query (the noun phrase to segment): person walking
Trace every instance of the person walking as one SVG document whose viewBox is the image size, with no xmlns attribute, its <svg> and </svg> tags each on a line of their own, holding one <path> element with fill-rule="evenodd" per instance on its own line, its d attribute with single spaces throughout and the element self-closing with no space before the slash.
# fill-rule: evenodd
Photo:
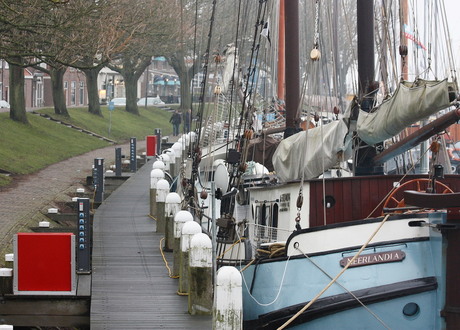
<svg viewBox="0 0 460 330">
<path fill-rule="evenodd" d="M 177 109 L 176 109 L 172 115 L 170 119 L 170 123 L 172 123 L 173 127 L 173 136 L 178 136 L 179 134 L 179 129 L 181 122 L 181 115 Z"/>
</svg>

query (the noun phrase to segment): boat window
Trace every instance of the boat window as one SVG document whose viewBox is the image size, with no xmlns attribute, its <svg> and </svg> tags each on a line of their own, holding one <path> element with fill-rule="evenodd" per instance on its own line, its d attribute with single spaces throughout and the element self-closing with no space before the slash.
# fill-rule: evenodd
<svg viewBox="0 0 460 330">
<path fill-rule="evenodd" d="M 406 304 L 403 309 L 403 314 L 407 317 L 414 317 L 418 315 L 420 311 L 420 308 L 418 304 L 413 302 L 409 302 L 411 303 Z"/>
<path fill-rule="evenodd" d="M 278 216 L 279 208 L 278 203 L 276 203 L 273 205 L 272 216 L 272 222 L 271 226 L 275 228 L 279 227 L 278 226 Z"/>
<path fill-rule="evenodd" d="M 267 225 L 267 218 L 270 212 L 269 211 L 269 207 L 264 203 L 262 206 L 262 212 L 260 221 L 260 225 L 265 226 Z"/>
</svg>

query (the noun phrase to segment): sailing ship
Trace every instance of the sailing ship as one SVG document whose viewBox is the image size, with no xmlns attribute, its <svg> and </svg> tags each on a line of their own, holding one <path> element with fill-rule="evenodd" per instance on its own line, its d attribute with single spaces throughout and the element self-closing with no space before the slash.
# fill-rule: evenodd
<svg viewBox="0 0 460 330">
<path fill-rule="evenodd" d="M 261 166 L 261 170 L 250 172 L 247 152 L 257 148 L 252 139 L 255 131 L 253 105 L 244 95 L 242 99 L 243 113 L 252 120 L 252 128 L 235 135 L 230 131 L 236 122 L 217 123 L 218 119 L 213 121 L 211 130 L 199 126 L 197 143 L 192 146 L 181 189 L 202 224 L 218 241 L 218 265 L 230 264 L 239 266 L 243 277 L 244 323 L 246 329 L 269 329 L 290 327 L 294 329 L 355 328 L 457 328 L 460 324 L 458 313 L 460 298 L 455 278 L 459 272 L 455 256 L 458 234 L 459 202 L 460 179 L 457 175 L 445 174 L 439 162 L 443 150 L 436 138 L 429 149 L 432 155 L 432 169 L 426 174 L 384 175 L 384 163 L 438 134 L 460 119 L 456 92 L 456 81 L 415 79 L 412 83 L 403 79 L 394 92 L 386 94 L 384 101 L 376 105 L 379 84 L 374 82 L 374 1 L 357 0 L 359 92 L 343 113 L 334 108 L 334 119 L 322 122 L 322 116 L 315 118 L 318 124 L 310 128 L 311 117 L 306 117 L 307 129 L 300 131 L 298 115 L 301 102 L 298 49 L 298 2 L 284 1 L 286 20 L 286 78 L 286 106 L 284 138 L 271 149 L 267 131 L 258 138 L 264 148 L 262 154 L 272 156 L 272 165 L 264 162 L 274 173 Z M 389 147 L 384 144 L 412 124 L 441 111 L 445 114 L 411 135 L 393 141 Z M 218 182 L 216 191 L 210 191 L 217 200 L 218 232 L 211 232 L 210 219 L 214 219 L 207 194 L 211 187 L 206 182 Z M 310 59 L 317 64 L 321 61 L 317 37 Z M 207 139 L 208 151 L 203 157 L 199 139 Z M 399 49 L 403 61 L 407 61 L 407 45 Z M 352 176 L 344 175 L 350 172 L 347 160 L 353 155 Z M 199 170 L 199 162 L 206 163 L 208 170 Z M 215 147 L 220 136 L 222 145 Z M 317 11 L 320 1 L 315 1 Z M 238 143 L 231 147 L 229 141 Z"/>
</svg>

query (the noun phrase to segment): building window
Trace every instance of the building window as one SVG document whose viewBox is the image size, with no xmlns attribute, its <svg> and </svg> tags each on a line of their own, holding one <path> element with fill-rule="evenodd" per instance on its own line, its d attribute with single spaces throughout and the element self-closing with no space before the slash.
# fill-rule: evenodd
<svg viewBox="0 0 460 330">
<path fill-rule="evenodd" d="M 79 97 L 79 104 L 82 105 L 84 104 L 84 82 L 80 82 Z"/>
<path fill-rule="evenodd" d="M 73 81 L 71 83 L 71 105 L 75 105 L 76 103 L 76 83 L 77 82 Z"/>
<path fill-rule="evenodd" d="M 64 92 L 66 106 L 68 103 L 68 82 L 66 81 L 64 81 Z"/>
</svg>

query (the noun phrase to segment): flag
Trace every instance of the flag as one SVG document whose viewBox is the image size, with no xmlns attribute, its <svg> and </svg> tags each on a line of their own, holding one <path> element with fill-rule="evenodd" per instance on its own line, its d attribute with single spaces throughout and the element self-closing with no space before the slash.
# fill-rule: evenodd
<svg viewBox="0 0 460 330">
<path fill-rule="evenodd" d="M 410 27 L 406 24 L 404 24 L 404 35 L 406 38 L 411 40 L 416 44 L 417 48 L 421 48 L 425 50 L 426 50 L 426 47 L 416 38 L 414 33 Z"/>
<path fill-rule="evenodd" d="M 269 21 L 268 21 L 264 23 L 263 28 L 261 32 L 261 35 L 266 38 L 267 38 L 267 39 L 270 45 L 271 43 L 269 29 Z"/>
</svg>

